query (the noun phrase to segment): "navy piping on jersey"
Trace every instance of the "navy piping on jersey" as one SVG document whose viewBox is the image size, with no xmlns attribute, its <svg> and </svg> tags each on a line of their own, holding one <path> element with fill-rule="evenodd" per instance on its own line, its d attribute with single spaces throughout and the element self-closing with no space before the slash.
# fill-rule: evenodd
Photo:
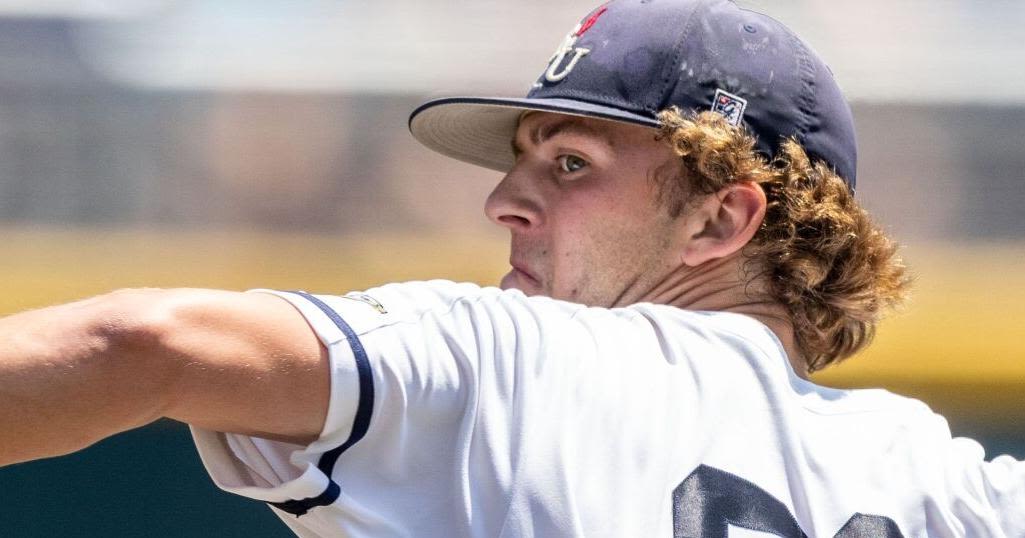
<svg viewBox="0 0 1025 538">
<path fill-rule="evenodd" d="M 354 356 L 359 380 L 359 397 L 351 434 L 344 443 L 333 449 L 322 454 L 318 462 L 318 468 L 328 477 L 329 483 L 325 491 L 315 497 L 268 504 L 293 515 L 302 516 L 314 507 L 330 505 L 340 496 L 341 490 L 331 477 L 335 463 L 341 454 L 365 436 L 368 430 L 373 410 L 374 390 L 371 366 L 365 349 L 355 332 L 342 318 L 339 314 L 318 298 L 306 292 L 296 291 L 291 293 L 302 297 L 322 310 L 328 317 L 345 335 Z"/>
</svg>

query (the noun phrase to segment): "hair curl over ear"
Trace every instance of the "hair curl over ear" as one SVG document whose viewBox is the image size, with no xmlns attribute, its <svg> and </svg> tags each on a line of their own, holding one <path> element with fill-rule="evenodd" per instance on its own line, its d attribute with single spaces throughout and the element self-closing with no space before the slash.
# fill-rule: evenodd
<svg viewBox="0 0 1025 538">
<path fill-rule="evenodd" d="M 883 233 L 854 198 L 846 183 L 821 161 L 813 162 L 795 140 L 785 140 L 776 159 L 770 162 L 755 151 L 755 139 L 743 129 L 731 125 L 718 113 L 684 114 L 674 108 L 660 113 L 662 127 L 660 138 L 672 146 L 681 159 L 682 173 L 666 175 L 660 188 L 663 203 L 671 214 L 678 215 L 686 209 L 688 203 L 737 181 L 754 181 L 764 189 L 768 201 L 765 219 L 745 250 L 750 278 L 763 278 L 771 296 L 788 310 L 798 345 L 812 372 L 849 357 L 866 346 L 874 335 L 876 326 L 885 311 L 904 302 L 910 286 L 910 277 L 896 253 L 897 245 Z"/>
</svg>

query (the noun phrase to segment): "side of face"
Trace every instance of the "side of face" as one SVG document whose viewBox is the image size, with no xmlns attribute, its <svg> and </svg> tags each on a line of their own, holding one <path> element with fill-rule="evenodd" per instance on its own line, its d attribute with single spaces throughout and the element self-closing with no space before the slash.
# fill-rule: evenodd
<svg viewBox="0 0 1025 538">
<path fill-rule="evenodd" d="M 677 158 L 669 146 L 657 140 L 655 129 L 608 121 L 535 111 L 522 117 L 513 142 L 517 157 L 515 165 L 493 191 L 485 203 L 485 215 L 511 232 L 510 264 L 513 269 L 502 279 L 501 288 L 518 288 L 528 295 L 543 295 L 584 304 L 609 307 L 637 302 L 681 266 L 679 248 L 685 234 L 679 218 L 673 218 L 658 200 L 659 187 L 655 177 Z"/>
</svg>

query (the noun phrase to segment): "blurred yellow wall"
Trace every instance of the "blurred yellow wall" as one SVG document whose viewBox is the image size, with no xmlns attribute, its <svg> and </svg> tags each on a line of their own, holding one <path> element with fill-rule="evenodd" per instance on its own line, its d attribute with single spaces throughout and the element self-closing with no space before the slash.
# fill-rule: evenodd
<svg viewBox="0 0 1025 538">
<path fill-rule="evenodd" d="M 506 270 L 507 248 L 503 235 L 451 236 L 370 235 L 342 237 L 235 232 L 179 232 L 2 228 L 3 256 L 0 267 L 5 293 L 0 296 L 0 312 L 6 313 L 66 301 L 121 287 L 169 287 L 184 286 L 241 289 L 264 287 L 338 293 L 393 281 L 439 278 L 494 284 Z M 882 324 L 875 343 L 864 353 L 815 377 L 816 382 L 837 387 L 882 387 L 923 399 L 936 410 L 965 422 L 1001 424 L 1016 422 L 1025 408 L 1025 346 L 1022 342 L 1025 305 L 1025 243 L 990 243 L 978 246 L 917 245 L 903 253 L 917 279 L 913 298 L 909 305 Z"/>
</svg>

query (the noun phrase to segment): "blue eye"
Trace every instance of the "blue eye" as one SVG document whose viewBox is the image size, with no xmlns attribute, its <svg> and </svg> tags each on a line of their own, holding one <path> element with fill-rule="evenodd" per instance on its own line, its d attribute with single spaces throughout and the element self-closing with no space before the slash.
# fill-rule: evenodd
<svg viewBox="0 0 1025 538">
<path fill-rule="evenodd" d="M 558 163 L 561 170 L 567 173 L 572 173 L 580 170 L 587 166 L 588 162 L 583 159 L 574 155 L 562 155 L 558 157 Z"/>
</svg>

